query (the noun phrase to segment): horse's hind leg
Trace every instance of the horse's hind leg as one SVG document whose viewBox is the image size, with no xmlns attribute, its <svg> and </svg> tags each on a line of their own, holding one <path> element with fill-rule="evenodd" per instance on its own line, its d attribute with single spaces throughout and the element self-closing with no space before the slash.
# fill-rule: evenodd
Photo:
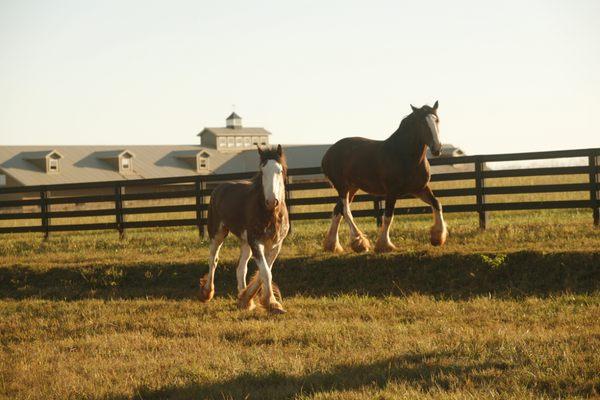
<svg viewBox="0 0 600 400">
<path fill-rule="evenodd" d="M 385 210 L 383 218 L 383 222 L 381 231 L 377 241 L 374 248 L 375 252 L 380 253 L 388 252 L 396 250 L 396 248 L 391 242 L 389 235 L 390 228 L 393 220 L 394 211 L 396 199 L 395 195 L 389 195 L 386 199 Z"/>
<path fill-rule="evenodd" d="M 214 295 L 214 275 L 217 265 L 219 251 L 224 240 L 228 233 L 228 229 L 221 224 L 220 224 L 211 240 L 209 248 L 210 255 L 209 256 L 209 271 L 200 281 L 200 293 L 199 297 L 201 301 L 206 302 L 212 299 Z"/>
<path fill-rule="evenodd" d="M 433 194 L 429 186 L 426 186 L 423 190 L 414 194 L 419 198 L 432 207 L 434 219 L 434 224 L 430 230 L 430 241 L 433 246 L 442 246 L 446 241 L 448 233 L 446 225 L 443 218 L 442 206 L 438 199 Z"/>
<path fill-rule="evenodd" d="M 342 200 L 343 208 L 343 212 L 344 218 L 349 227 L 350 233 L 350 245 L 353 250 L 358 253 L 362 252 L 367 251 L 371 248 L 371 244 L 367 237 L 361 232 L 355 223 L 350 209 L 350 204 L 357 190 L 355 190 L 346 193 Z"/>
<path fill-rule="evenodd" d="M 338 253 L 344 252 L 342 246 L 340 245 L 338 232 L 340 223 L 343 216 L 343 203 L 341 197 L 337 202 L 334 208 L 330 227 L 325 239 L 324 244 L 324 250 L 329 252 Z"/>
</svg>

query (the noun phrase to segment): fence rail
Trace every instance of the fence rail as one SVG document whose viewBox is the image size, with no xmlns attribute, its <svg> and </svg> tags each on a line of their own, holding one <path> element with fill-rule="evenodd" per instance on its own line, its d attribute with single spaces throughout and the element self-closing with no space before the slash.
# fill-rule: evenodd
<svg viewBox="0 0 600 400">
<path fill-rule="evenodd" d="M 251 178 L 255 173 L 244 173 L 96 182 L 0 188 L 0 220 L 40 220 L 39 225 L 20 225 L 0 228 L 0 233 L 41 232 L 48 238 L 49 232 L 110 229 L 117 230 L 122 237 L 127 229 L 150 227 L 197 226 L 202 236 L 205 230 L 208 205 L 211 189 L 209 185 L 224 181 L 241 180 Z M 473 212 L 478 214 L 481 229 L 487 228 L 490 211 L 554 209 L 569 208 L 592 209 L 593 224 L 600 225 L 600 148 L 524 153 L 481 155 L 431 159 L 430 164 L 434 166 L 466 164 L 473 164 L 473 171 L 432 174 L 431 182 L 460 181 L 471 183 L 468 187 L 435 190 L 436 197 L 451 197 L 472 196 L 476 201 L 466 204 L 453 204 L 444 206 L 444 212 Z M 286 195 L 291 221 L 330 218 L 331 212 L 319 211 L 297 212 L 293 208 L 300 206 L 334 204 L 338 199 L 334 196 L 294 197 L 295 192 L 331 188 L 325 180 L 294 182 L 294 177 L 322 175 L 321 167 L 289 169 Z M 588 175 L 588 182 L 583 183 L 495 186 L 486 186 L 486 180 L 496 178 L 550 176 L 558 175 Z M 563 200 L 489 203 L 487 195 L 507 195 L 558 192 L 582 192 L 590 194 L 588 200 Z M 486 163 L 512 161 L 575 158 L 587 158 L 587 166 L 543 167 L 516 169 L 488 169 Z M 356 217 L 374 217 L 380 223 L 383 210 L 382 199 L 374 195 L 360 194 L 355 197 L 354 202 L 372 202 L 373 208 L 352 211 Z M 195 218 L 128 221 L 127 215 L 176 213 L 195 212 Z M 165 200 L 194 198 L 194 204 L 129 207 L 126 202 L 138 200 Z M 114 222 L 67 224 L 54 223 L 56 219 L 114 216 Z M 53 211 L 52 205 L 77 205 L 86 203 L 111 203 L 111 208 Z M 413 207 L 397 207 L 394 214 L 423 214 L 431 211 L 428 206 Z M 64 194 L 64 192 L 98 190 L 106 192 L 101 194 Z M 153 187 L 151 192 L 130 193 L 127 189 Z M 7 195 L 20 196 L 25 198 L 3 200 Z M 25 211 L 25 207 L 37 207 L 40 211 Z M 10 209 L 21 209 L 17 213 Z"/>
</svg>

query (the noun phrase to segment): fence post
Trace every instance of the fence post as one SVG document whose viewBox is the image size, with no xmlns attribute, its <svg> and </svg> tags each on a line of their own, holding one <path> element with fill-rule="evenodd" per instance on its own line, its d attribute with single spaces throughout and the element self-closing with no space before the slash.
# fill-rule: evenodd
<svg viewBox="0 0 600 400">
<path fill-rule="evenodd" d="M 48 215 L 49 210 L 49 206 L 47 200 L 49 193 L 48 191 L 42 190 L 40 193 L 40 201 L 41 221 L 41 225 L 43 229 L 44 235 L 44 240 L 48 240 L 49 236 L 50 219 Z"/>
<path fill-rule="evenodd" d="M 374 205 L 374 209 L 376 213 L 376 223 L 377 227 L 383 226 L 382 225 L 382 211 L 381 213 L 382 208 L 381 206 L 382 200 L 379 198 L 377 198 L 373 201 Z"/>
<path fill-rule="evenodd" d="M 207 217 L 207 212 L 203 209 L 205 204 L 205 197 L 203 192 L 206 188 L 206 182 L 199 177 L 195 181 L 196 203 L 196 217 L 198 232 L 200 238 L 204 238 L 206 234 L 206 223 L 202 221 Z"/>
<path fill-rule="evenodd" d="M 488 212 L 485 211 L 485 197 L 484 193 L 485 185 L 485 180 L 483 174 L 485 167 L 482 157 L 477 157 L 475 162 L 475 166 L 476 201 L 477 210 L 479 217 L 479 226 L 481 230 L 485 230 L 487 228 L 488 218 L 489 217 Z"/>
<path fill-rule="evenodd" d="M 292 192 L 289 187 L 291 181 L 290 177 L 286 175 L 284 184 L 285 186 L 285 198 L 286 206 L 288 211 L 288 215 L 291 215 L 292 211 L 292 207 L 293 206 L 289 205 L 289 202 L 292 198 Z M 292 234 L 292 221 L 291 217 L 288 217 L 289 222 L 289 229 L 288 234 Z"/>
<path fill-rule="evenodd" d="M 122 196 L 124 193 L 124 187 L 119 184 L 115 185 L 115 210 L 117 229 L 119 233 L 119 238 L 124 240 L 125 236 L 124 220 L 123 207 L 123 203 Z"/>
<path fill-rule="evenodd" d="M 592 204 L 593 216 L 593 222 L 595 226 L 600 226 L 600 191 L 597 185 L 600 183 L 600 172 L 596 171 L 596 169 L 600 164 L 600 155 L 596 155 L 594 151 L 592 151 L 589 157 L 589 171 L 590 193 L 590 199 Z"/>
</svg>

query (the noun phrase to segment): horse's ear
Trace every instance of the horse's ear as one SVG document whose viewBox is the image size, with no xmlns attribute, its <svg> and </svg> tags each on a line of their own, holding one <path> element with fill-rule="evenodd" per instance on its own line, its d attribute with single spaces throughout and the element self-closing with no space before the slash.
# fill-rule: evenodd
<svg viewBox="0 0 600 400">
<path fill-rule="evenodd" d="M 436 110 L 438 109 L 438 105 L 439 105 L 438 101 L 436 99 L 435 105 L 434 103 L 433 109 Z"/>
<path fill-rule="evenodd" d="M 260 146 L 261 145 L 256 144 L 257 149 L 260 156 L 262 157 L 263 153 L 263 151 Z"/>
<path fill-rule="evenodd" d="M 277 148 L 277 152 L 280 157 L 282 156 L 283 152 L 283 150 L 281 144 L 278 144 Z"/>
<path fill-rule="evenodd" d="M 412 105 L 410 105 L 413 112 L 417 112 L 419 109 L 411 104 Z"/>
</svg>

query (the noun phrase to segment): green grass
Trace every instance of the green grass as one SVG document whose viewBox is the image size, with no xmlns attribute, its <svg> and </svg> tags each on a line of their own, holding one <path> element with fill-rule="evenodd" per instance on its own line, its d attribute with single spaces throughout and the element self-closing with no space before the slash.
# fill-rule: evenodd
<svg viewBox="0 0 600 400">
<path fill-rule="evenodd" d="M 274 279 L 281 288 L 287 314 L 275 318 L 260 310 L 245 313 L 235 308 L 235 264 L 238 253 L 236 239 L 227 239 L 216 278 L 216 298 L 207 305 L 196 301 L 198 279 L 207 271 L 207 244 L 194 229 L 161 229 L 131 230 L 121 242 L 115 232 L 60 233 L 43 242 L 39 234 L 3 235 L 0 242 L 0 397 L 20 399 L 190 399 L 372 399 L 588 398 L 600 396 L 600 251 L 600 229 L 592 227 L 590 210 L 493 213 L 489 230 L 480 233 L 475 215 L 447 214 L 450 236 L 446 247 L 434 248 L 427 243 L 431 216 L 396 217 L 391 237 L 401 250 L 388 255 L 323 255 L 319 249 L 328 221 L 297 222 L 274 268 Z M 372 219 L 357 220 L 373 240 L 377 231 Z M 342 243 L 347 241 L 346 227 L 342 229 Z"/>
</svg>

